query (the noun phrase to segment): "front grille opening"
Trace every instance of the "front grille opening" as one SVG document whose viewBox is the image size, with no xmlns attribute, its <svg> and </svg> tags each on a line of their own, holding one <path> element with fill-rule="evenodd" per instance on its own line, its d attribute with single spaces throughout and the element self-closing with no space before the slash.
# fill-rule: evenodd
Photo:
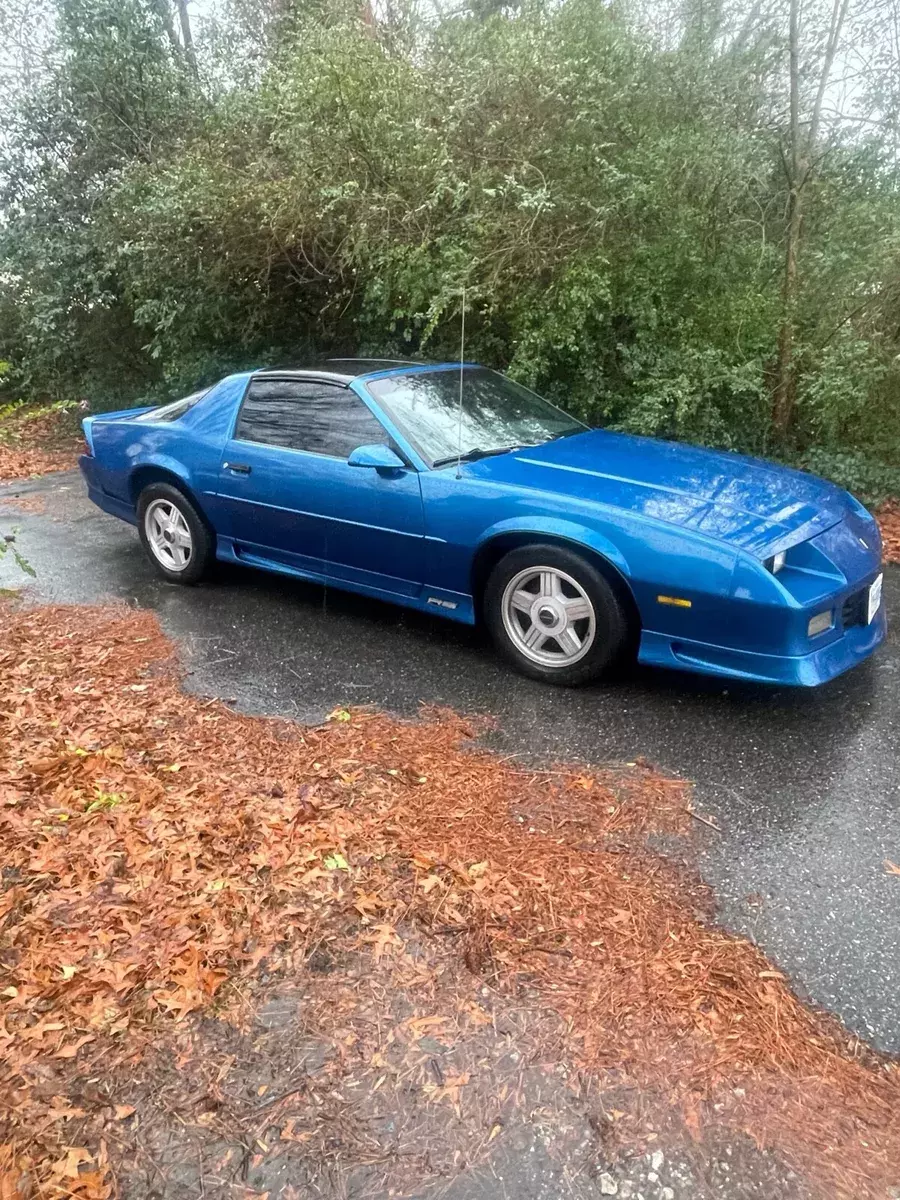
<svg viewBox="0 0 900 1200">
<path fill-rule="evenodd" d="M 842 608 L 842 624 L 844 628 L 866 625 L 867 611 L 868 587 L 848 597 L 845 601 Z"/>
</svg>

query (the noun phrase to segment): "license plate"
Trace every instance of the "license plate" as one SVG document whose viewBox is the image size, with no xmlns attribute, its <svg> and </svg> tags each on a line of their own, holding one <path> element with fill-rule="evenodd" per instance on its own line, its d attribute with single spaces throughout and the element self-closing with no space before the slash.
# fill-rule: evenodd
<svg viewBox="0 0 900 1200">
<path fill-rule="evenodd" d="M 883 575 L 879 575 L 870 587 L 868 595 L 868 609 L 867 622 L 870 623 L 874 620 L 879 610 L 881 605 L 883 585 Z"/>
</svg>

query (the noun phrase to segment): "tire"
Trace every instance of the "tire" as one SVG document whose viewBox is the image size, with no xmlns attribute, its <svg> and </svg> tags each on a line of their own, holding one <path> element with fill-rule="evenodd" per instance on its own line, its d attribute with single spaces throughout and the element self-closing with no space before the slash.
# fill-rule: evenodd
<svg viewBox="0 0 900 1200">
<path fill-rule="evenodd" d="M 183 492 L 171 484 L 160 482 L 149 485 L 140 493 L 137 508 L 139 534 L 144 549 L 159 574 L 168 581 L 184 585 L 195 585 L 206 573 L 214 557 L 215 545 L 214 536 L 201 515 Z"/>
<path fill-rule="evenodd" d="M 484 597 L 484 617 L 499 651 L 525 676 L 561 686 L 579 686 L 594 680 L 619 662 L 630 644 L 629 618 L 609 582 L 597 568 L 576 552 L 548 544 L 534 544 L 515 549 L 504 556 L 489 576 Z"/>
</svg>

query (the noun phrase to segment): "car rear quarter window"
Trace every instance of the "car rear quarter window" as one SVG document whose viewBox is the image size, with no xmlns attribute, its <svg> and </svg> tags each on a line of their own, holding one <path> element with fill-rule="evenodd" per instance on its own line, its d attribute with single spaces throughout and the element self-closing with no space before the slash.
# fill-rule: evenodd
<svg viewBox="0 0 900 1200">
<path fill-rule="evenodd" d="M 368 444 L 386 444 L 389 440 L 383 427 L 354 392 L 343 386 L 307 381 L 268 379 L 256 379 L 251 382 L 241 409 L 235 433 L 235 439 L 273 445 L 346 459 L 355 448 Z"/>
</svg>

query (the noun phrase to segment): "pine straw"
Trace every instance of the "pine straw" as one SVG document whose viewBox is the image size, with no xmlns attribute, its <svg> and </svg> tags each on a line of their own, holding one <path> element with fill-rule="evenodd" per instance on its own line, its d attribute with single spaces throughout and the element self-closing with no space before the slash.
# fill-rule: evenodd
<svg viewBox="0 0 900 1200">
<path fill-rule="evenodd" d="M 379 714 L 340 710 L 321 729 L 237 715 L 222 703 L 185 696 L 154 616 L 114 609 L 0 609 L 0 838 L 5 854 L 0 910 L 0 1082 L 6 1107 L 7 1181 L 25 1166 L 45 1196 L 107 1197 L 106 1149 L 61 1148 L 58 1115 L 67 1102 L 39 1085 L 54 1058 L 97 1072 L 104 1055 L 133 1052 L 191 1013 L 221 1002 L 231 984 L 283 948 L 317 944 L 334 920 L 354 922 L 360 942 L 383 961 L 400 947 L 404 922 L 457 938 L 467 966 L 500 987 L 535 989 L 569 1024 L 574 1059 L 665 1097 L 695 1137 L 702 1138 L 710 1121 L 776 1149 L 831 1196 L 876 1197 L 900 1178 L 900 1071 L 860 1047 L 835 1023 L 806 1009 L 756 948 L 709 925 L 709 896 L 697 882 L 648 849 L 646 834 L 690 827 L 690 789 L 639 765 L 613 772 L 527 771 L 464 745 L 475 731 L 469 722 L 446 712 L 409 725 Z"/>
<path fill-rule="evenodd" d="M 900 500 L 889 500 L 877 511 L 877 516 L 881 530 L 884 548 L 884 561 L 900 564 Z"/>
</svg>

